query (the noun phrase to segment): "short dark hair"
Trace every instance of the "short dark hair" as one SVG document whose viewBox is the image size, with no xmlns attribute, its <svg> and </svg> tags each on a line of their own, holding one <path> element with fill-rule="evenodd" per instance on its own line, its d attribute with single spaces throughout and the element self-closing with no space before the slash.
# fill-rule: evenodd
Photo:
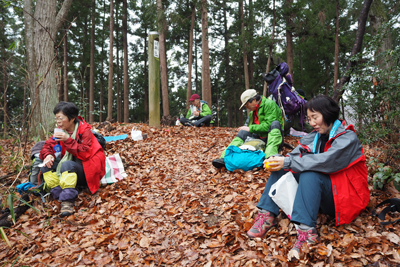
<svg viewBox="0 0 400 267">
<path fill-rule="evenodd" d="M 331 97 L 324 95 L 317 95 L 317 96 L 313 98 L 309 101 L 306 103 L 305 108 L 306 112 L 308 110 L 316 112 L 320 112 L 322 114 L 325 124 L 329 126 L 330 125 L 334 123 L 339 117 L 340 111 L 340 109 L 337 103 Z"/>
<path fill-rule="evenodd" d="M 53 111 L 54 114 L 61 112 L 66 116 L 67 116 L 70 122 L 74 118 L 76 122 L 78 120 L 79 108 L 74 104 L 70 102 L 60 101 L 55 107 Z"/>
<path fill-rule="evenodd" d="M 248 100 L 247 102 L 250 103 L 254 101 L 254 100 L 259 101 L 262 97 L 261 96 L 257 94 L 258 95 L 256 95 Z"/>
</svg>

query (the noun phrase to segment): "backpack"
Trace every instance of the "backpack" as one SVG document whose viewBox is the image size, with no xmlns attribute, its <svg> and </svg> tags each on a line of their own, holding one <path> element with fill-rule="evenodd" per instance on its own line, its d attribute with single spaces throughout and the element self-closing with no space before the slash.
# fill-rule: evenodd
<svg viewBox="0 0 400 267">
<path fill-rule="evenodd" d="M 257 167 L 261 167 L 265 158 L 265 153 L 260 150 L 253 151 L 244 149 L 240 149 L 239 147 L 233 146 L 228 146 L 225 153 L 224 159 L 226 170 L 233 171 L 237 169 L 242 169 L 243 171 L 247 171 Z"/>
<path fill-rule="evenodd" d="M 291 77 L 287 80 L 289 67 L 286 62 L 282 62 L 273 70 L 271 72 L 262 74 L 264 81 L 268 84 L 269 90 L 272 95 L 275 99 L 278 105 L 281 109 L 284 117 L 289 116 L 287 117 L 291 118 L 299 112 L 301 113 L 300 122 L 303 126 L 304 120 L 304 107 L 307 101 L 300 96 L 291 84 Z"/>
<path fill-rule="evenodd" d="M 99 143 L 103 149 L 104 150 L 106 150 L 106 141 L 104 137 L 99 133 L 93 130 L 91 130 L 93 134 L 96 138 Z"/>
<path fill-rule="evenodd" d="M 386 215 L 389 212 L 400 212 L 400 199 L 396 198 L 391 198 L 383 201 L 377 205 L 375 207 L 372 211 L 372 215 L 377 217 L 381 220 L 383 220 L 379 223 L 382 225 L 387 225 L 397 223 L 400 219 L 399 219 L 392 221 L 388 221 L 384 222 Z M 376 212 L 377 208 L 389 204 L 378 214 Z"/>
</svg>

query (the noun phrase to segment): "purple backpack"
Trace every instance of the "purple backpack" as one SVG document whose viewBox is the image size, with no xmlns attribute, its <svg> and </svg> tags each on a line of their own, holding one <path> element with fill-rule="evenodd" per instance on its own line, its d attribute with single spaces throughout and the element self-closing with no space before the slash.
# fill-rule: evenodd
<svg viewBox="0 0 400 267">
<path fill-rule="evenodd" d="M 307 101 L 298 95 L 295 89 L 292 85 L 292 79 L 290 74 L 288 74 L 289 68 L 286 62 L 282 62 L 272 71 L 267 74 L 263 74 L 264 81 L 267 82 L 270 91 L 278 105 L 281 109 L 284 116 L 287 115 L 288 118 L 294 118 L 292 117 L 300 111 L 300 122 L 303 126 L 304 116 L 304 107 Z"/>
</svg>

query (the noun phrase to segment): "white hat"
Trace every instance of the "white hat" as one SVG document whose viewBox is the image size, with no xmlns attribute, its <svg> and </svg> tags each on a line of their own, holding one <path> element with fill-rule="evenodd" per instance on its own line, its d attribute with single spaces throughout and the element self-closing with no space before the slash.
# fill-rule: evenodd
<svg viewBox="0 0 400 267">
<path fill-rule="evenodd" d="M 242 93 L 241 98 L 242 105 L 241 106 L 239 109 L 240 111 L 246 103 L 252 98 L 257 95 L 257 93 L 255 89 L 248 89 Z"/>
</svg>

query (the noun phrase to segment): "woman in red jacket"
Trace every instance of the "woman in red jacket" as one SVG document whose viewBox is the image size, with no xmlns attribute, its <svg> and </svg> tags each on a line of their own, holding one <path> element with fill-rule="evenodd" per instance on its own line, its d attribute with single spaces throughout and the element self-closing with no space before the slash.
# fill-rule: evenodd
<svg viewBox="0 0 400 267">
<path fill-rule="evenodd" d="M 268 230 L 277 225 L 276 217 L 279 213 L 279 208 L 269 195 L 270 187 L 288 171 L 291 171 L 298 182 L 291 218 L 297 229 L 298 239 L 288 256 L 290 260 L 293 256 L 297 257 L 304 243 L 312 244 L 318 241 L 318 234 L 315 227 L 318 213 L 320 211 L 336 219 L 336 225 L 351 223 L 368 204 L 370 197 L 367 180 L 367 170 L 362 146 L 351 124 L 348 128 L 344 128 L 344 121 L 338 120 L 340 108 L 332 98 L 324 95 L 320 95 L 307 102 L 305 107 L 307 111 L 307 119 L 314 130 L 299 141 L 299 145 L 285 157 L 279 155 L 265 159 L 272 171 L 258 204 L 259 212 L 254 224 L 246 234 L 251 238 L 264 236 Z"/>
<path fill-rule="evenodd" d="M 40 154 L 40 159 L 44 161 L 45 166 L 41 168 L 46 185 L 51 188 L 51 194 L 53 198 L 61 201 L 61 217 L 68 216 L 74 213 L 74 201 L 78 195 L 77 186 L 88 186 L 92 194 L 98 190 L 101 178 L 105 175 L 105 157 L 103 149 L 91 131 L 91 126 L 78 116 L 79 110 L 75 104 L 68 102 L 59 102 L 54 109 L 55 118 L 59 131 L 55 132 L 53 136 L 45 142 Z"/>
</svg>

